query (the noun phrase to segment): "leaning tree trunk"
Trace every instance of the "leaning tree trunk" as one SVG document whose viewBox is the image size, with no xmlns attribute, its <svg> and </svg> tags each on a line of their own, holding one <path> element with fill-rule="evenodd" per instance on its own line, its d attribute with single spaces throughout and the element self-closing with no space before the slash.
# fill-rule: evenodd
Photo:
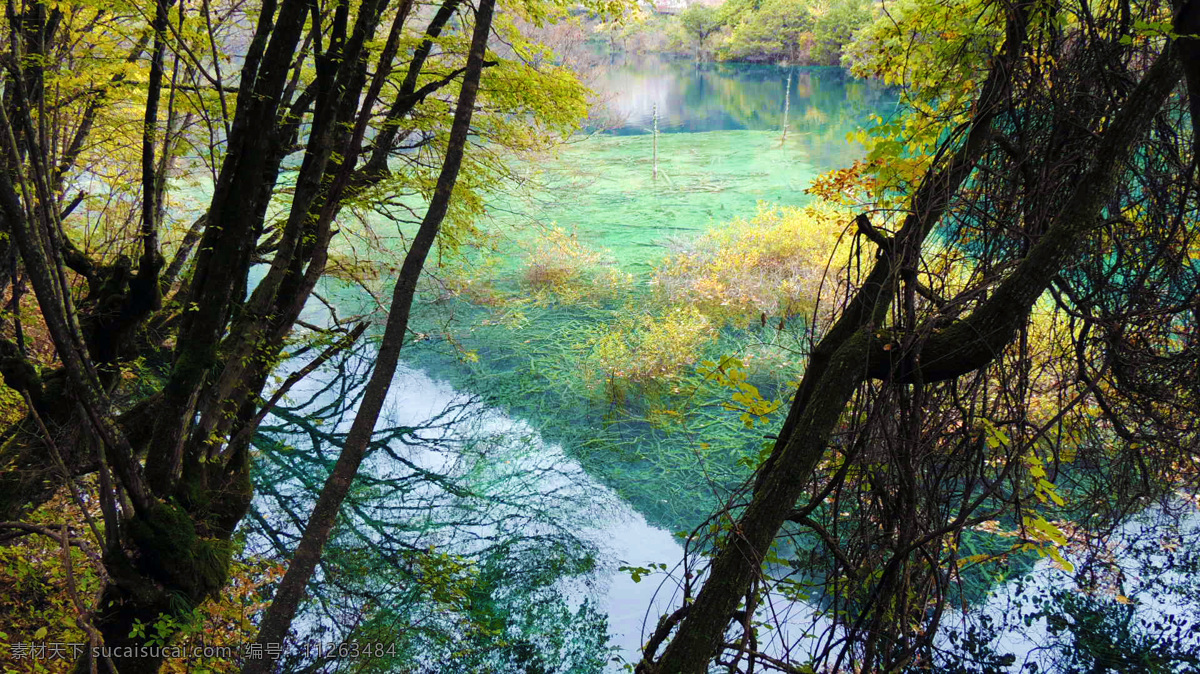
<svg viewBox="0 0 1200 674">
<path fill-rule="evenodd" d="M 332 530 L 343 502 L 359 469 L 395 373 L 421 271 L 447 212 L 467 142 L 490 32 L 495 0 L 480 0 L 476 14 L 471 46 L 443 166 L 426 214 L 405 258 L 394 289 L 387 322 L 371 376 L 339 457 L 321 492 L 288 568 L 263 619 L 256 642 L 264 653 L 279 654 L 266 646 L 283 643 L 310 579 Z M 246 674 L 258 674 L 271 671 L 275 662 L 271 658 L 248 660 L 242 671 Z"/>
<path fill-rule="evenodd" d="M 918 353 L 898 354 L 878 331 L 893 296 L 893 283 L 901 268 L 911 265 L 921 245 L 991 141 L 991 121 L 1005 101 L 1009 85 L 1023 55 L 1029 4 L 1018 6 L 1009 19 L 1005 46 L 982 90 L 968 139 L 947 167 L 926 177 L 913 201 L 912 212 L 894 238 L 883 237 L 860 215 L 859 230 L 881 246 L 880 256 L 864 285 L 816 348 L 773 451 L 760 470 L 750 504 L 732 527 L 728 543 L 717 551 L 706 582 L 693 603 L 678 612 L 678 630 L 657 662 L 654 653 L 667 634 L 662 628 L 648 645 L 637 671 L 649 674 L 701 674 L 718 652 L 738 604 L 759 574 L 771 545 L 819 463 L 854 391 L 868 379 L 928 383 L 953 379 L 987 365 L 1010 342 L 1040 296 L 1078 248 L 1079 241 L 1100 216 L 1116 188 L 1120 172 L 1179 80 L 1181 69 L 1173 42 L 1156 59 L 1106 130 L 1083 177 L 1048 229 L 1017 267 L 978 308 L 922 344 Z"/>
</svg>

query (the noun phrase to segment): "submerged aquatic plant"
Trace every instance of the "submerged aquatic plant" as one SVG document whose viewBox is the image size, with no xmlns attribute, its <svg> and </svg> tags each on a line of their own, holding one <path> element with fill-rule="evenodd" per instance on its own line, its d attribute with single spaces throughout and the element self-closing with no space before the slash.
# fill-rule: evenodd
<svg viewBox="0 0 1200 674">
<path fill-rule="evenodd" d="M 611 300 L 631 287 L 633 280 L 632 276 L 617 269 L 611 257 L 582 243 L 576 234 L 555 225 L 536 241 L 527 255 L 523 269 L 522 285 L 533 291 L 534 299 L 542 304 L 554 301 L 566 304 L 585 303 L 600 303 Z"/>
<path fill-rule="evenodd" d="M 669 302 L 693 305 L 716 323 L 744 326 L 755 322 L 803 316 L 813 311 L 826 272 L 839 270 L 847 259 L 846 246 L 839 250 L 839 240 L 851 218 L 844 210 L 830 203 L 819 202 L 805 207 L 759 205 L 758 213 L 751 219 L 736 218 L 725 226 L 712 229 L 676 254 L 667 257 L 655 272 L 653 283 Z"/>
</svg>

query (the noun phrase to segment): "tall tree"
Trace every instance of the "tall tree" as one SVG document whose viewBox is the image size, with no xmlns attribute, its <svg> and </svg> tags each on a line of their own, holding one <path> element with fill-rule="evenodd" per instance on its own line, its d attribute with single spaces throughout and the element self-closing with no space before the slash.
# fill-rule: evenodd
<svg viewBox="0 0 1200 674">
<path fill-rule="evenodd" d="M 456 107 L 444 163 L 425 216 L 406 256 L 394 288 L 389 315 L 371 376 L 365 387 L 363 397 L 338 460 L 323 488 L 287 571 L 262 622 L 256 642 L 262 645 L 283 643 L 305 590 L 364 457 L 395 373 L 420 275 L 447 211 L 467 143 L 495 7 L 495 0 L 479 0 L 463 84 Z M 273 659 L 250 660 L 242 671 L 247 674 L 272 671 Z"/>
<path fill-rule="evenodd" d="M 335 236 L 353 223 L 338 219 L 346 207 L 397 189 L 431 204 L 401 275 L 393 321 L 403 325 L 425 259 L 447 214 L 458 219 L 471 208 L 469 189 L 454 190 L 484 68 L 504 73 L 488 96 L 493 133 L 511 116 L 562 131 L 574 125 L 582 94 L 551 66 L 540 72 L 518 60 L 484 60 L 492 3 L 486 0 L 472 40 L 469 2 L 445 0 L 427 9 L 411 1 L 322 2 L 265 0 L 245 15 L 245 5 L 159 1 L 146 12 L 115 13 L 108 5 L 7 4 L 0 123 L 0 223 L 20 260 L 10 283 L 31 285 L 58 359 L 41 375 L 21 342 L 2 342 L 4 381 L 30 401 L 29 417 L 8 431 L 3 448 L 3 519 L 15 519 L 82 474 L 96 472 L 107 580 L 92 619 L 121 672 L 156 671 L 161 661 L 125 648 L 140 645 L 134 626 L 185 615 L 225 585 L 234 546 L 230 539 L 252 499 L 250 439 L 270 408 L 306 371 L 285 381 L 269 400 L 262 396 L 314 290 L 336 257 Z M 130 216 L 101 230 L 107 241 L 96 241 L 70 217 L 85 196 L 67 197 L 119 170 L 132 171 L 137 189 L 123 194 Z M 170 227 L 172 168 L 180 155 L 213 171 L 203 213 L 181 232 Z M 320 362 L 358 338 L 363 330 L 338 325 L 309 331 Z M 128 168 L 103 131 L 127 128 Z M 537 82 L 568 98 L 548 115 Z M 123 67 L 99 71 L 69 66 L 101 62 L 115 51 Z M 240 58 L 237 86 L 225 81 L 231 52 Z M 550 4 L 522 8 L 541 22 L 554 9 Z M 139 363 L 159 376 L 129 378 L 129 367 Z M 390 351 L 398 348 L 403 327 L 388 330 Z M 386 391 L 394 357 L 372 394 Z M 375 419 L 363 417 L 368 435 Z"/>
<path fill-rule="evenodd" d="M 1196 48 L 1200 7 L 1194 0 L 1170 6 L 1121 2 L 1103 8 L 1084 3 L 910 3 L 899 33 L 870 46 L 899 56 L 880 72 L 912 86 L 914 116 L 884 126 L 863 185 L 883 208 L 865 211 L 854 222 L 860 243 L 875 253 L 860 275 L 849 274 L 838 286 L 845 298 L 831 325 L 815 327 L 806 370 L 773 447 L 740 500 L 718 518 L 720 533 L 703 548 L 712 557 L 705 570 L 687 566 L 681 607 L 661 620 L 647 644 L 638 672 L 704 673 L 714 660 L 729 668 L 803 670 L 757 646 L 755 609 L 782 574 L 812 562 L 779 559 L 776 541 L 803 533 L 815 540 L 836 629 L 817 655 L 832 670 L 895 671 L 928 653 L 960 562 L 957 544 L 966 528 L 1001 517 L 1016 523 L 1021 544 L 1055 553 L 1062 532 L 1039 513 L 1039 503 L 1063 500 L 1053 480 L 1064 480 L 1069 453 L 1088 467 L 1079 487 L 1103 493 L 1079 508 L 1122 512 L 1194 475 L 1200 336 L 1197 331 L 1197 204 L 1195 137 Z M 937 25 L 938 11 L 971 18 L 968 23 Z M 910 58 L 923 53 L 938 67 L 913 68 Z M 1064 327 L 1048 329 L 1046 316 L 1058 316 Z"/>
<path fill-rule="evenodd" d="M 718 10 L 712 7 L 701 4 L 693 4 L 682 11 L 679 15 L 680 24 L 689 38 L 696 42 L 696 60 L 702 60 L 707 39 L 725 24 Z"/>
<path fill-rule="evenodd" d="M 731 32 L 726 47 L 734 58 L 764 59 L 797 63 L 807 56 L 808 47 L 812 40 L 813 18 L 807 4 L 796 0 L 767 0 L 759 9 L 746 12 Z"/>
</svg>

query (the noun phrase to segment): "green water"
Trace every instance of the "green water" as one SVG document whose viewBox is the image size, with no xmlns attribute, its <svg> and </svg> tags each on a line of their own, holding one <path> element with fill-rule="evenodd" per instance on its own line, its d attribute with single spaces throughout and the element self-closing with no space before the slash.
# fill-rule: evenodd
<svg viewBox="0 0 1200 674">
<path fill-rule="evenodd" d="M 865 111 L 879 112 L 894 109 L 895 98 L 888 90 L 868 81 L 854 79 L 843 69 L 824 67 L 803 67 L 785 68 L 767 65 L 697 63 L 638 55 L 625 57 L 602 66 L 597 75 L 586 79 L 599 95 L 589 118 L 589 127 L 620 135 L 648 134 L 656 111 L 661 132 L 691 132 L 745 130 L 781 131 L 786 108 L 790 131 L 812 134 L 816 139 L 826 138 Z M 836 154 L 839 148 L 829 147 Z"/>
<path fill-rule="evenodd" d="M 693 373 L 678 384 L 685 394 L 635 390 L 617 404 L 586 385 L 580 367 L 589 358 L 589 339 L 629 317 L 664 309 L 647 284 L 674 240 L 687 240 L 737 217 L 752 217 L 758 205 L 801 205 L 807 200 L 804 189 L 821 173 L 853 163 L 863 152 L 845 138 L 873 113 L 888 118 L 896 103 L 885 89 L 852 79 L 837 69 L 713 66 L 652 61 L 612 65 L 597 81 L 604 105 L 593 112 L 590 135 L 580 136 L 554 156 L 516 166 L 514 172 L 529 179 L 521 189 L 507 187 L 490 193 L 481 227 L 497 237 L 494 251 L 481 255 L 473 270 L 477 286 L 493 289 L 493 303 L 485 293 L 455 295 L 430 282 L 410 325 L 419 338 L 405 345 L 404 356 L 410 366 L 480 397 L 523 422 L 549 443 L 557 443 L 595 479 L 613 489 L 652 525 L 673 533 L 697 526 L 751 474 L 748 466 L 783 418 L 749 429 L 719 403 L 729 395 Z M 634 278 L 629 287 L 601 300 L 570 303 L 535 297 L 521 276 L 538 240 L 551 224 L 564 228 Z M 700 357 L 741 355 L 788 338 L 798 347 L 804 326 L 798 320 L 778 330 L 773 319 L 768 325 L 726 326 Z M 1031 554 L 998 571 L 976 566 L 977 579 L 968 579 L 970 600 L 980 600 L 991 586 L 1023 574 L 1034 565 Z M 632 636 L 623 653 L 635 658 L 638 626 L 646 600 L 632 594 L 622 599 L 615 591 L 611 602 L 633 605 L 636 620 L 611 611 L 609 627 Z M 792 368 L 758 367 L 751 379 L 768 398 L 781 393 L 802 373 Z M 963 553 L 976 554 L 1006 550 L 1011 542 L 978 531 L 963 535 Z M 668 424 L 652 414 L 660 407 L 686 406 L 686 415 Z M 648 132 L 658 114 L 658 175 L 654 170 L 654 136 Z M 626 559 L 633 564 L 675 563 L 678 558 Z M 609 531 L 615 537 L 637 539 L 638 531 Z M 409 391 L 405 395 L 433 397 L 429 392 Z M 784 135 L 785 91 L 789 107 Z M 353 292 L 337 299 L 353 302 Z"/>
<path fill-rule="evenodd" d="M 852 163 L 862 155 L 862 147 L 845 139 L 873 114 L 888 115 L 895 109 L 895 101 L 883 87 L 851 78 L 845 71 L 833 68 L 789 68 L 674 62 L 648 58 L 634 64 L 616 64 L 594 83 L 600 102 L 589 119 L 590 135 L 579 137 L 558 152 L 558 156 L 524 169 L 541 186 L 529 196 L 500 192 L 491 196 L 489 213 L 495 230 L 521 240 L 538 225 L 555 224 L 575 233 L 584 244 L 610 252 L 619 266 L 632 271 L 643 271 L 662 258 L 664 241 L 694 236 L 735 217 L 752 217 L 759 203 L 796 205 L 807 201 L 804 191 L 817 175 Z M 656 175 L 653 128 L 656 112 L 659 126 Z"/>
<path fill-rule="evenodd" d="M 647 267 L 662 258 L 663 243 L 674 237 L 692 237 L 735 217 L 753 215 L 758 202 L 781 204 L 803 201 L 803 191 L 820 169 L 805 151 L 803 139 L 794 134 L 782 143 L 780 132 L 737 130 L 662 134 L 659 138 L 659 173 L 654 178 L 651 136 L 597 135 L 567 149 L 539 175 L 546 187 L 533 200 L 516 200 L 497 194 L 493 203 L 514 208 L 532 221 L 556 224 L 576 233 L 585 244 L 610 251 L 622 267 Z"/>
<path fill-rule="evenodd" d="M 588 358 L 588 339 L 629 316 L 661 309 L 646 283 L 673 241 L 693 238 L 736 217 L 753 217 L 759 204 L 802 205 L 808 198 L 803 192 L 818 174 L 853 163 L 863 151 L 845 138 L 873 113 L 888 116 L 896 104 L 884 88 L 853 80 L 841 69 L 713 66 L 655 61 L 612 66 L 596 83 L 603 105 L 592 112 L 593 134 L 578 137 L 552 157 L 516 167 L 530 181 L 521 189 L 496 190 L 488 199 L 488 217 L 480 224 L 499 238 L 495 253 L 475 271 L 477 282 L 506 298 L 501 307 L 468 294 L 422 305 L 414 316 L 414 329 L 425 334 L 450 334 L 453 338 L 425 340 L 405 347 L 410 364 L 463 390 L 474 392 L 529 424 L 582 463 L 592 476 L 613 488 L 655 525 L 674 532 L 696 526 L 749 472 L 739 461 L 757 454 L 770 427 L 745 428 L 735 415 L 720 407 L 721 392 L 691 372 L 681 386 L 691 391 L 682 397 L 636 389 L 616 405 L 582 379 L 579 365 Z M 634 279 L 618 296 L 583 304 L 530 301 L 521 273 L 535 252 L 534 243 L 552 224 L 568 231 Z M 756 324 L 746 329 L 726 328 L 702 356 L 715 358 L 775 338 Z M 753 380 L 768 396 L 799 374 L 793 371 L 759 371 Z M 688 407 L 679 422 L 649 423 L 656 407 Z M 654 173 L 654 113 L 659 115 L 658 173 Z M 783 128 L 787 100 L 787 134 Z"/>
<path fill-rule="evenodd" d="M 669 532 L 689 532 L 701 526 L 751 477 L 751 468 L 782 420 L 786 405 L 768 422 L 748 429 L 736 413 L 722 407 L 731 393 L 699 375 L 692 361 L 679 378 L 664 385 L 630 389 L 616 401 L 584 375 L 597 335 L 642 316 L 657 316 L 671 309 L 648 283 L 675 241 L 687 241 L 738 217 L 751 218 L 760 205 L 802 205 L 809 199 L 803 191 L 822 173 L 852 164 L 864 151 L 846 138 L 872 115 L 890 116 L 896 103 L 883 88 L 852 80 L 841 70 L 730 66 L 697 68 L 692 64 L 652 62 L 640 66 L 620 65 L 605 74 L 606 108 L 594 111 L 592 123 L 608 129 L 578 137 L 553 156 L 513 167 L 526 182 L 490 193 L 481 227 L 497 238 L 468 270 L 475 292 L 448 293 L 442 279 L 427 284 L 410 322 L 414 335 L 402 352 L 409 366 L 477 396 L 552 443 L 644 517 L 649 526 Z M 535 293 L 524 273 L 551 225 L 565 229 L 632 279 L 611 295 L 568 302 Z M 695 360 L 755 356 L 749 379 L 766 398 L 785 397 L 802 374 L 796 360 L 780 366 L 764 356 L 785 347 L 803 352 L 804 320 L 725 325 Z M 645 541 L 670 535 L 613 521 L 603 533 L 628 545 L 627 559 L 599 561 L 615 588 L 605 597 L 609 627 L 623 657 L 636 660 L 642 619 L 652 600 L 626 579 L 611 579 L 617 564 L 676 564 L 683 550 Z M 964 549 L 977 554 L 1007 549 L 1008 542 L 971 531 L 964 538 Z M 603 520 L 603 507 L 574 495 L 571 503 Z M 1006 576 L 971 582 L 973 601 Z M 658 175 L 654 171 L 654 113 L 659 114 Z M 797 536 L 791 542 L 801 548 L 820 546 L 816 539 Z M 1022 574 L 1032 560 L 1020 560 L 1003 574 Z M 404 396 L 434 398 L 433 393 L 411 390 Z M 788 101 L 787 134 L 783 132 L 785 91 Z"/>
</svg>

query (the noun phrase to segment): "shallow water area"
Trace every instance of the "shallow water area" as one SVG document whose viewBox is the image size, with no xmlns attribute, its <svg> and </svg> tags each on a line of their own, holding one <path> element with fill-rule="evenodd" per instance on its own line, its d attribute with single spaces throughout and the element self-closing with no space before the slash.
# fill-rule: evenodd
<svg viewBox="0 0 1200 674">
<path fill-rule="evenodd" d="M 760 202 L 776 205 L 801 205 L 809 199 L 804 191 L 819 174 L 848 165 L 862 157 L 863 147 L 846 139 L 874 114 L 887 117 L 896 110 L 896 100 L 885 86 L 853 79 L 845 70 L 831 68 L 691 63 L 648 56 L 611 65 L 594 83 L 599 101 L 585 134 L 572 139 L 556 156 L 518 170 L 541 186 L 521 195 L 503 190 L 491 196 L 487 210 L 497 230 L 509 232 L 520 242 L 536 233 L 539 226 L 557 225 L 577 234 L 582 242 L 608 252 L 620 268 L 642 272 L 664 256 L 663 244 L 673 238 L 692 237 L 735 217 L 752 218 Z M 653 129 L 658 114 L 657 163 Z"/>
<path fill-rule="evenodd" d="M 459 349 L 471 349 L 491 372 L 487 377 L 443 344 L 409 343 L 377 430 L 418 425 L 456 406 L 463 421 L 452 433 L 466 454 L 391 444 L 389 452 L 378 452 L 363 465 L 375 477 L 421 470 L 455 475 L 481 492 L 498 496 L 501 505 L 464 504 L 433 487 L 413 489 L 407 496 L 440 503 L 442 512 L 424 513 L 403 525 L 415 537 L 432 531 L 438 548 L 469 555 L 486 548 L 499 532 L 521 538 L 568 532 L 595 547 L 595 570 L 584 576 L 563 576 L 558 587 L 576 609 L 586 597 L 606 615 L 615 655 L 632 662 L 661 614 L 670 610 L 683 552 L 675 533 L 721 496 L 700 474 L 666 473 L 654 460 L 659 451 L 691 452 L 697 439 L 660 433 L 640 422 L 612 428 L 606 411 L 535 380 L 560 374 L 534 365 L 530 332 L 476 324 L 489 309 L 461 302 L 427 307 L 418 321 L 442 322 L 449 307 Z M 493 281 L 511 287 L 536 238 L 554 224 L 606 255 L 641 286 L 675 240 L 692 238 L 735 217 L 752 218 L 760 203 L 797 206 L 808 200 L 803 190 L 821 173 L 852 163 L 863 151 L 845 140 L 871 113 L 888 115 L 895 105 L 885 88 L 856 81 L 839 69 L 709 65 L 646 59 L 610 67 L 596 85 L 605 106 L 593 115 L 591 133 L 572 140 L 555 157 L 514 168 L 531 179 L 529 190 L 500 190 L 488 197 L 485 227 L 516 245 L 502 246 Z M 529 312 L 548 340 L 561 339 L 574 327 L 605 319 L 592 312 L 551 305 Z M 350 289 L 324 289 L 343 315 L 372 309 L 373 299 Z M 812 619 L 812 609 L 779 600 L 761 610 L 794 615 L 781 621 L 786 629 L 802 630 Z M 364 522 L 381 522 L 397 508 L 385 504 L 359 513 Z M 637 581 L 620 566 L 645 567 L 667 566 Z M 316 379 L 295 395 L 317 394 L 328 379 Z M 762 645 L 771 652 L 782 652 L 778 632 Z M 426 431 L 425 440 L 450 446 L 449 438 Z M 535 379 L 532 390 L 511 387 L 515 379 Z M 519 513 L 524 504 L 535 504 L 536 517 Z M 371 362 L 366 355 L 354 366 L 361 370 Z M 465 524 L 446 524 L 466 512 Z M 600 446 L 617 439 L 625 449 Z M 732 464 L 736 454 L 712 459 Z M 436 332 L 418 322 L 414 330 Z M 651 133 L 657 113 L 659 135 Z"/>
</svg>

